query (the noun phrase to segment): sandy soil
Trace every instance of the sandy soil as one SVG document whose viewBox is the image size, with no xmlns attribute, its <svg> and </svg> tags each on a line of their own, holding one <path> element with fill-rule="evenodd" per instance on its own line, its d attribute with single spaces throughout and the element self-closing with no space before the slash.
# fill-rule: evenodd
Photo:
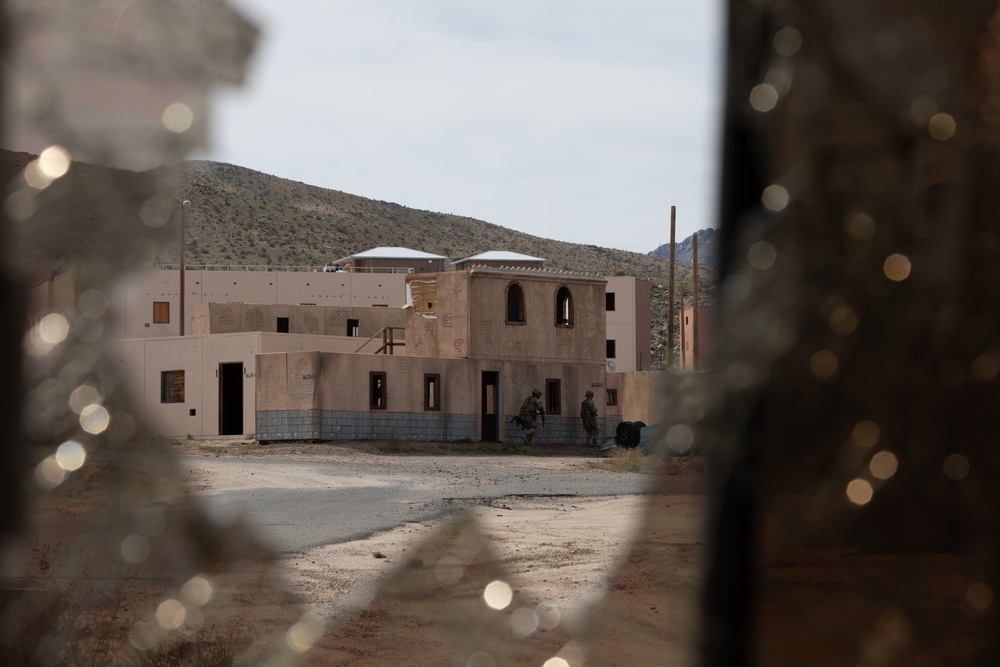
<svg viewBox="0 0 1000 667">
<path fill-rule="evenodd" d="M 562 643 L 585 632 L 594 621 L 595 604 L 601 601 L 619 617 L 642 623 L 667 606 L 644 574 L 629 571 L 629 558 L 640 551 L 633 546 L 638 536 L 649 529 L 650 496 L 615 496 L 598 498 L 507 498 L 474 502 L 468 507 L 492 554 L 490 563 L 501 569 L 519 597 L 536 610 L 542 628 L 558 626 Z M 316 548 L 283 557 L 290 582 L 307 607 L 331 626 L 354 623 L 351 630 L 342 632 L 327 658 L 356 664 L 392 660 L 394 656 L 378 652 L 370 631 L 355 626 L 386 601 L 377 599 L 381 587 L 417 562 L 427 560 L 422 550 L 456 518 L 444 517 L 430 521 L 410 524 L 361 540 Z M 671 516 L 670 526 L 658 525 L 658 538 L 683 547 L 684 553 L 674 552 L 670 565 L 674 582 L 684 583 L 672 593 L 684 599 L 670 600 L 670 625 L 675 629 L 672 647 L 656 646 L 655 651 L 671 651 L 673 665 L 694 664 L 690 654 L 697 635 L 693 602 L 700 580 L 701 533 L 706 503 L 704 494 L 657 494 L 653 503 Z M 237 467 L 185 459 L 185 473 L 191 486 L 203 492 L 251 486 L 308 486 L 329 484 L 303 473 L 300 467 L 256 463 L 253 455 L 243 455 Z M 701 467 L 678 461 L 671 472 L 700 479 Z M 318 453 L 307 446 L 284 451 L 289 460 Z M 448 464 L 476 466 L 476 457 L 453 457 Z M 401 464 L 399 458 L 385 456 L 385 465 Z M 652 482 L 660 476 L 638 471 Z M 610 590 L 614 600 L 604 600 Z M 268 457 L 279 453 L 270 448 Z"/>
</svg>

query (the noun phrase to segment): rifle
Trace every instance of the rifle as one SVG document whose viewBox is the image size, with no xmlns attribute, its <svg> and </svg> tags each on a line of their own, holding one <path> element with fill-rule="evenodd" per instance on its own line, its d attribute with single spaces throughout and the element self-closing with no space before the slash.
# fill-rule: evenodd
<svg viewBox="0 0 1000 667">
<path fill-rule="evenodd" d="M 539 414 L 541 418 L 541 422 L 543 429 L 545 426 L 545 415 L 544 411 L 539 411 Z"/>
</svg>

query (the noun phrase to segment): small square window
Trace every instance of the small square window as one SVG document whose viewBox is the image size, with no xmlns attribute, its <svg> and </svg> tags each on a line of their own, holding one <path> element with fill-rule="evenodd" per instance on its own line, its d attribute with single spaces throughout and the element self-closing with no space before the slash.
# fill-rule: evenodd
<svg viewBox="0 0 1000 667">
<path fill-rule="evenodd" d="M 370 410 L 385 410 L 387 406 L 386 381 L 386 372 L 370 372 Z"/>
<path fill-rule="evenodd" d="M 170 306 L 169 302 L 161 301 L 153 301 L 153 323 L 162 324 L 170 324 Z"/>
<path fill-rule="evenodd" d="M 161 371 L 161 403 L 183 403 L 185 399 L 185 370 Z"/>
<path fill-rule="evenodd" d="M 346 335 L 352 337 L 360 337 L 359 328 L 359 319 L 348 319 L 347 322 Z"/>
<path fill-rule="evenodd" d="M 290 318 L 286 317 L 278 317 L 276 321 L 276 332 L 281 333 L 289 333 L 290 327 Z"/>
<path fill-rule="evenodd" d="M 606 340 L 606 356 L 608 359 L 612 359 L 616 358 L 616 340 Z"/>
<path fill-rule="evenodd" d="M 424 374 L 424 411 L 441 411 L 440 403 L 441 381 L 439 374 Z"/>
<path fill-rule="evenodd" d="M 606 389 L 606 406 L 618 406 L 617 397 L 617 389 Z"/>
</svg>

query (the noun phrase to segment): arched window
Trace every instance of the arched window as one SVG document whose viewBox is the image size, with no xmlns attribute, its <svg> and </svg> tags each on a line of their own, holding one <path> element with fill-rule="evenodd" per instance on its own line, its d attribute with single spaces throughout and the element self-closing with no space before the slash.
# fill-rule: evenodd
<svg viewBox="0 0 1000 667">
<path fill-rule="evenodd" d="M 567 286 L 561 286 L 557 291 L 556 296 L 555 313 L 556 317 L 555 324 L 558 326 L 572 326 L 574 323 L 574 316 L 572 298 L 571 292 Z"/>
<path fill-rule="evenodd" d="M 520 285 L 516 283 L 510 283 L 507 288 L 506 297 L 506 321 L 508 324 L 513 323 L 525 323 L 525 309 L 524 294 Z"/>
</svg>

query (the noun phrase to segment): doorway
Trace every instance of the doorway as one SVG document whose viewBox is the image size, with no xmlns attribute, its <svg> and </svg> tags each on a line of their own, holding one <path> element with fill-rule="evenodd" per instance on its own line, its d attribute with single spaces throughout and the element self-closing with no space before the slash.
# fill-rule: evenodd
<svg viewBox="0 0 1000 667">
<path fill-rule="evenodd" d="M 219 435 L 238 435 L 243 434 L 243 404 L 244 366 L 242 362 L 234 362 L 230 363 L 219 363 Z"/>
<path fill-rule="evenodd" d="M 493 371 L 482 371 L 482 401 L 481 405 L 482 441 L 500 442 L 499 394 L 499 372 Z"/>
</svg>

